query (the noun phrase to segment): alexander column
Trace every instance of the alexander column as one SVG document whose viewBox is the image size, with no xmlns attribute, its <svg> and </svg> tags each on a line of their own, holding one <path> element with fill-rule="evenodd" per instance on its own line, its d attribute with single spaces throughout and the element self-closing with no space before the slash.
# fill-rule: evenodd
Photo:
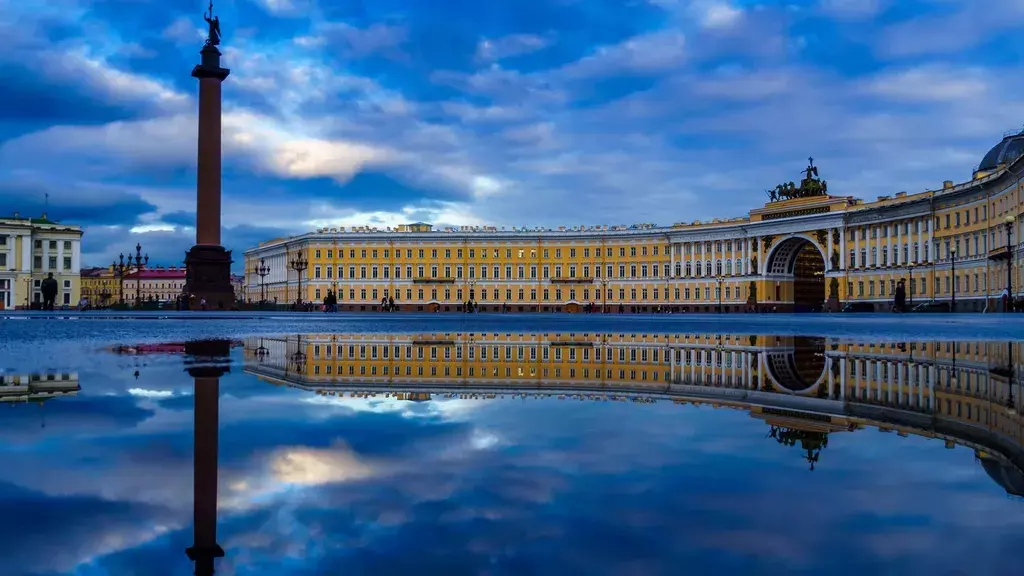
<svg viewBox="0 0 1024 576">
<path fill-rule="evenodd" d="M 221 85 L 231 71 L 220 66 L 220 31 L 219 18 L 213 15 L 213 5 L 211 0 L 208 13 L 203 16 L 209 26 L 209 34 L 201 53 L 201 63 L 193 68 L 192 74 L 199 82 L 196 243 L 186 254 L 186 281 L 184 292 L 192 309 L 199 308 L 204 298 L 209 309 L 230 309 L 234 303 L 234 293 L 230 280 L 231 253 L 221 245 Z"/>
</svg>

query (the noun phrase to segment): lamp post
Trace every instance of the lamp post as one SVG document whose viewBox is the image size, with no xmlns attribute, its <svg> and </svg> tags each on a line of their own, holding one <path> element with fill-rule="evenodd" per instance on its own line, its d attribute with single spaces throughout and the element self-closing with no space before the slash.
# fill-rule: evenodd
<svg viewBox="0 0 1024 576">
<path fill-rule="evenodd" d="M 950 279 L 952 288 L 951 291 L 951 312 L 955 312 L 956 297 L 957 281 L 956 283 L 955 266 L 956 250 L 954 249 L 950 251 L 951 269 L 951 277 Z"/>
<path fill-rule="evenodd" d="M 259 264 L 254 267 L 254 273 L 259 276 L 260 280 L 261 295 L 260 304 L 260 309 L 262 309 L 263 304 L 266 300 L 265 295 L 265 278 L 270 272 L 270 266 L 266 264 L 264 258 L 260 258 Z"/>
<path fill-rule="evenodd" d="M 606 277 L 602 277 L 599 281 L 602 288 L 602 313 L 607 313 L 607 287 L 610 282 L 610 279 Z"/>
<path fill-rule="evenodd" d="M 914 264 L 907 265 L 908 270 L 909 282 L 909 307 L 912 311 L 913 307 L 913 301 L 914 285 L 913 274 Z"/>
<path fill-rule="evenodd" d="M 722 309 L 722 284 L 724 280 L 724 276 L 718 275 L 714 278 L 717 284 L 718 308 L 718 313 L 721 314 L 723 310 Z"/>
<path fill-rule="evenodd" d="M 301 303 L 303 301 L 302 286 L 302 277 L 303 273 L 308 267 L 308 261 L 304 256 L 303 251 L 300 251 L 296 257 L 289 263 L 289 267 L 297 272 L 298 288 L 298 293 L 297 302 Z"/>
<path fill-rule="evenodd" d="M 1012 267 L 1014 251 L 1012 247 L 1011 237 L 1012 229 L 1015 217 L 1011 215 L 1006 217 L 1004 221 L 1006 228 L 1007 264 L 1007 284 L 1006 288 L 1007 298 L 1004 308 L 1004 312 L 1008 312 L 1012 310 L 1013 293 L 1012 290 Z"/>
<path fill-rule="evenodd" d="M 475 309 L 472 308 L 473 304 L 475 301 L 475 286 L 478 281 L 474 278 L 468 280 L 469 292 L 468 296 L 468 300 L 470 304 L 470 309 L 467 310 L 467 312 L 475 312 Z"/>
</svg>

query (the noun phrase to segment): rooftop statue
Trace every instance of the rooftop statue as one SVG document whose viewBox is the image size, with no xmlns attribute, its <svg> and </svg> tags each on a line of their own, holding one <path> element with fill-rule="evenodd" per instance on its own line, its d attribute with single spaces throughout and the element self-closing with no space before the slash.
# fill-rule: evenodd
<svg viewBox="0 0 1024 576">
<path fill-rule="evenodd" d="M 818 178 L 818 168 L 813 165 L 813 158 L 808 158 L 809 164 L 807 168 L 800 172 L 805 175 L 799 186 L 792 181 L 777 185 L 774 189 L 767 191 L 771 202 L 786 200 L 797 198 L 804 198 L 827 195 L 827 182 Z"/>
<path fill-rule="evenodd" d="M 219 20 L 218 16 L 213 16 L 213 5 L 211 0 L 208 9 L 208 13 L 204 13 L 204 19 L 208 24 L 208 36 L 205 44 L 211 46 L 216 46 L 220 44 L 221 34 Z"/>
</svg>

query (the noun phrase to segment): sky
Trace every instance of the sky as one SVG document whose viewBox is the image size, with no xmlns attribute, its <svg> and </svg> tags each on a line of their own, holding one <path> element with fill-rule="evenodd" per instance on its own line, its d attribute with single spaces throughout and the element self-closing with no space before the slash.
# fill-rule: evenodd
<svg viewBox="0 0 1024 576">
<path fill-rule="evenodd" d="M 220 379 L 218 541 L 227 552 L 216 568 L 223 576 L 343 574 L 678 574 L 680 564 L 697 573 L 865 574 L 1010 573 L 1018 563 L 1024 531 L 1020 499 L 1011 499 L 986 475 L 969 448 L 946 449 L 941 440 L 881 433 L 872 428 L 831 434 L 813 472 L 800 446 L 784 446 L 765 436 L 769 425 L 741 410 L 688 405 L 505 399 L 493 401 L 435 397 L 429 402 L 403 402 L 385 398 L 320 397 L 311 392 L 269 384 L 243 371 L 242 348 L 234 349 L 232 371 Z M 36 363 L 37 372 L 77 371 L 82 389 L 78 396 L 5 407 L 0 423 L 0 546 L 6 576 L 168 576 L 192 573 L 184 549 L 192 544 L 193 381 L 183 369 L 182 356 L 118 356 L 80 347 L 79 353 Z"/>
<path fill-rule="evenodd" d="M 223 243 L 237 253 L 271 238 L 333 226 L 370 225 L 385 227 L 419 220 L 441 225 L 543 226 L 674 222 L 741 216 L 767 199 L 764 190 L 798 177 L 812 155 L 833 194 L 867 197 L 940 187 L 943 180 L 963 181 L 1001 135 L 1024 124 L 1024 80 L 1016 70 L 1024 49 L 1015 34 L 1024 23 L 1024 4 L 1019 0 L 800 0 L 786 2 L 729 0 L 219 0 L 214 7 L 221 20 L 223 65 L 232 71 L 224 85 Z M 179 265 L 194 239 L 197 86 L 190 74 L 203 42 L 205 0 L 0 0 L 0 213 L 41 214 L 48 194 L 48 216 L 84 226 L 83 263 L 102 266 L 140 241 L 154 264 Z"/>
</svg>

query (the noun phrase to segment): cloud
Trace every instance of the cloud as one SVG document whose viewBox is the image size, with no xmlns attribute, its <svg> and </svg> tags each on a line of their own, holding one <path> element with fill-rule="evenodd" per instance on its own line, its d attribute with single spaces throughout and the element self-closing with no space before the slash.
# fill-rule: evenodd
<svg viewBox="0 0 1024 576">
<path fill-rule="evenodd" d="M 476 59 L 484 61 L 495 61 L 532 53 L 543 49 L 551 44 L 551 40 L 542 36 L 530 34 L 514 34 L 505 37 L 490 39 L 481 39 L 477 46 Z"/>
<path fill-rule="evenodd" d="M 405 58 L 402 48 L 407 39 L 407 30 L 402 26 L 395 26 L 384 24 L 373 24 L 365 28 L 360 28 L 344 22 L 332 22 L 322 24 L 318 31 L 321 38 L 330 45 L 338 47 L 345 55 L 355 58 L 361 58 L 379 54 L 391 58 Z"/>
</svg>

